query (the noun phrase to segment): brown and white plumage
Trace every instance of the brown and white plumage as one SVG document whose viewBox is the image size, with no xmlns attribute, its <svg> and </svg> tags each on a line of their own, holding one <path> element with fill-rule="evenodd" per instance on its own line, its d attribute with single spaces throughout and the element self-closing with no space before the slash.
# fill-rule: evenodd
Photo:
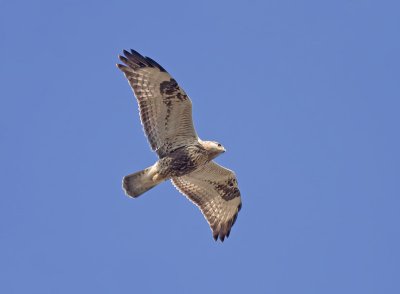
<svg viewBox="0 0 400 294">
<path fill-rule="evenodd" d="M 211 161 L 193 172 L 183 176 L 172 178 L 172 182 L 178 190 L 199 207 L 204 216 L 208 222 L 212 230 L 214 239 L 217 240 L 218 236 L 223 241 L 225 237 L 229 236 L 231 228 L 235 222 L 238 214 L 241 208 L 241 200 L 236 178 L 235 173 Z"/>
<path fill-rule="evenodd" d="M 213 233 L 213 237 L 222 241 L 229 236 L 231 228 L 235 222 L 241 206 L 241 199 L 235 174 L 231 171 L 211 161 L 225 151 L 221 144 L 211 141 L 203 141 L 199 139 L 193 125 L 191 100 L 173 78 L 167 73 L 165 69 L 152 59 L 143 56 L 133 50 L 129 52 L 124 50 L 124 56 L 118 56 L 125 65 L 117 64 L 118 68 L 124 73 L 132 88 L 138 101 L 141 120 L 145 133 L 153 150 L 157 152 L 159 160 L 152 166 L 123 178 L 123 187 L 127 195 L 135 198 L 164 181 L 170 179 L 177 189 L 185 195 L 199 207 L 209 224 Z"/>
<path fill-rule="evenodd" d="M 168 74 L 164 68 L 148 57 L 144 57 L 132 49 L 131 52 L 124 51 L 125 57 L 120 55 L 120 60 L 127 65 L 117 65 L 124 73 L 130 84 L 137 98 L 139 106 L 141 121 L 152 149 L 155 150 L 160 157 L 168 153 L 169 150 L 190 144 L 197 141 L 197 135 L 193 126 L 192 113 L 192 104 L 190 99 L 173 78 Z"/>
</svg>

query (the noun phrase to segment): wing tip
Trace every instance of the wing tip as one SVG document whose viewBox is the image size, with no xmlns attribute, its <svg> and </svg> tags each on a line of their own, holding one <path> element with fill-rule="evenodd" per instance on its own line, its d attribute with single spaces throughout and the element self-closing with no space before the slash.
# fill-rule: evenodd
<svg viewBox="0 0 400 294">
<path fill-rule="evenodd" d="M 126 65 L 119 64 L 117 62 L 116 67 L 121 70 L 128 67 L 124 66 Z"/>
<path fill-rule="evenodd" d="M 168 72 L 161 65 L 152 59 L 148 57 L 142 55 L 138 52 L 136 50 L 130 49 L 130 51 L 123 49 L 123 55 L 125 56 L 119 55 L 118 57 L 121 61 L 129 67 L 131 67 L 134 69 L 142 68 L 147 67 L 157 68 L 162 72 Z"/>
<path fill-rule="evenodd" d="M 162 72 L 167 72 L 162 66 L 151 58 L 149 57 L 145 57 L 145 58 L 149 63 L 150 64 L 155 67 L 156 67 Z"/>
<path fill-rule="evenodd" d="M 218 242 L 216 241 L 220 240 L 223 243 L 226 237 L 227 238 L 228 238 L 230 233 L 230 229 L 228 232 L 222 233 L 224 232 L 219 232 L 213 233 L 213 237 L 214 241 Z"/>
<path fill-rule="evenodd" d="M 128 51 L 124 49 L 123 50 L 123 54 L 127 57 L 129 58 L 129 57 L 133 55 Z"/>
<path fill-rule="evenodd" d="M 219 241 L 224 242 L 225 238 L 229 238 L 231 230 L 237 219 L 239 212 L 241 208 L 241 203 L 240 203 L 237 208 L 237 209 L 236 213 L 232 216 L 232 218 L 225 222 L 220 224 L 212 225 L 211 228 L 213 235 L 214 240 L 216 241 L 221 240 Z"/>
<path fill-rule="evenodd" d="M 119 55 L 118 54 L 118 59 L 123 62 L 123 63 L 128 64 L 128 60 L 125 56 Z"/>
</svg>

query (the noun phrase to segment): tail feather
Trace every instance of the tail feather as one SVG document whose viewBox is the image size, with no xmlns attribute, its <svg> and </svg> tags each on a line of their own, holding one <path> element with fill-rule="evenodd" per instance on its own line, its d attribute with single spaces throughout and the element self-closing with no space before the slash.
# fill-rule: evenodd
<svg viewBox="0 0 400 294">
<path fill-rule="evenodd" d="M 123 188 L 126 194 L 127 195 L 135 198 L 139 196 L 157 185 L 162 182 L 162 180 L 154 179 L 154 175 L 150 173 L 152 166 L 141 171 L 128 175 L 123 178 Z"/>
</svg>

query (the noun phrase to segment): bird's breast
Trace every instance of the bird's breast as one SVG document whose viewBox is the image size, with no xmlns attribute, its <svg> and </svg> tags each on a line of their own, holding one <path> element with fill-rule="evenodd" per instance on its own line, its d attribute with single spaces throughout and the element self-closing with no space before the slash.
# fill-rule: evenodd
<svg viewBox="0 0 400 294">
<path fill-rule="evenodd" d="M 160 163 L 165 167 L 165 171 L 168 175 L 173 177 L 182 176 L 191 172 L 195 170 L 209 161 L 209 157 L 207 153 L 204 149 L 197 146 L 190 146 L 182 148 L 175 151 L 166 157 L 160 160 Z"/>
</svg>

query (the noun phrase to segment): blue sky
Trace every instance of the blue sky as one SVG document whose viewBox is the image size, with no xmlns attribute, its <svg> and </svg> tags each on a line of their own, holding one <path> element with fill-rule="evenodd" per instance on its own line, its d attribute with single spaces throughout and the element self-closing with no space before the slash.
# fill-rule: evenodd
<svg viewBox="0 0 400 294">
<path fill-rule="evenodd" d="M 275 1 L 0 1 L 0 151 L 2 193 L 0 199 L 0 293 L 223 293 L 400 293 L 400 158 L 399 154 L 400 64 L 400 5 L 395 1 Z M 153 164 L 157 157 L 150 151 L 140 125 L 136 102 L 124 77 L 115 67 L 119 52 L 130 47 L 155 59 L 173 75 L 193 100 L 195 126 L 201 138 L 220 141 L 228 150 L 216 161 L 236 171 L 243 198 L 243 207 L 229 239 L 222 244 L 214 242 L 207 224 L 198 210 L 167 182 L 135 200 L 125 197 L 121 187 L 121 177 Z"/>
</svg>

